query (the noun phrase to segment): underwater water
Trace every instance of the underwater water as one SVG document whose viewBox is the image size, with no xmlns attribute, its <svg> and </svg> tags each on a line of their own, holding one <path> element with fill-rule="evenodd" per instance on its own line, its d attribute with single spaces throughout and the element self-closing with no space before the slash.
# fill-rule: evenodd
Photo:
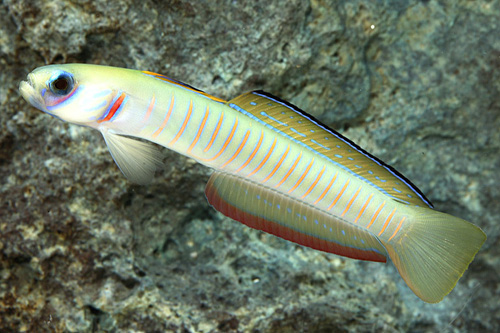
<svg viewBox="0 0 500 333">
<path fill-rule="evenodd" d="M 267 1 L 13 1 L 5 0 L 0 7 L 0 260 L 0 331 L 5 332 L 402 332 L 474 332 L 497 331 L 500 327 L 498 292 L 500 251 L 498 245 L 500 141 L 500 5 L 498 1 Z M 115 165 L 98 131 L 65 123 L 31 107 L 19 96 L 18 85 L 34 68 L 51 63 L 75 62 L 108 65 L 159 72 L 227 100 L 248 91 L 260 88 L 293 103 L 399 170 L 426 194 L 437 209 L 472 222 L 483 229 L 489 238 L 452 292 L 440 304 L 425 304 L 407 287 L 392 263 L 364 262 L 309 249 L 247 227 L 216 212 L 208 205 L 203 191 L 211 170 L 164 148 L 164 165 L 150 185 L 139 186 L 128 181 Z"/>
</svg>

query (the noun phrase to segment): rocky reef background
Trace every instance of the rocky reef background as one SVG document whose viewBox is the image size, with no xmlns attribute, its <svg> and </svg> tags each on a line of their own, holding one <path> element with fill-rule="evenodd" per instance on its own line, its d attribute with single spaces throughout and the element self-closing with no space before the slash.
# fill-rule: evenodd
<svg viewBox="0 0 500 333">
<path fill-rule="evenodd" d="M 206 1 L 3 0 L 0 7 L 0 329 L 4 332 L 373 332 L 491 332 L 500 330 L 499 274 L 500 168 L 500 7 L 499 1 L 360 1 L 279 0 L 275 1 L 226 0 Z M 253 89 L 263 89 L 292 102 L 394 166 L 415 183 L 440 210 L 466 219 L 483 228 L 489 239 L 454 290 L 439 304 L 424 304 L 405 285 L 393 265 L 357 261 L 308 249 L 248 228 L 215 212 L 206 202 L 203 192 L 210 170 L 165 149 L 165 167 L 150 186 L 137 186 L 127 181 L 114 164 L 98 132 L 68 124 L 33 109 L 19 96 L 17 85 L 35 66 L 67 62 L 84 62 L 156 71 L 183 81 L 226 100 Z"/>
</svg>

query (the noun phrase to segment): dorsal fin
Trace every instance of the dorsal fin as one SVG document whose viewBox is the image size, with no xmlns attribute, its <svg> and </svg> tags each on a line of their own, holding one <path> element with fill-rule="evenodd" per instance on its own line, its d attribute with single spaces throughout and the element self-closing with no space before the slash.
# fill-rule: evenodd
<svg viewBox="0 0 500 333">
<path fill-rule="evenodd" d="M 433 207 L 431 203 L 416 186 L 393 168 L 367 152 L 340 134 L 332 130 L 298 108 L 289 103 L 262 91 L 254 91 L 239 96 L 228 102 L 229 106 L 251 117 L 277 132 L 297 142 L 305 147 L 338 165 L 353 175 L 363 180 L 372 186 L 400 202 L 413 205 Z"/>
</svg>

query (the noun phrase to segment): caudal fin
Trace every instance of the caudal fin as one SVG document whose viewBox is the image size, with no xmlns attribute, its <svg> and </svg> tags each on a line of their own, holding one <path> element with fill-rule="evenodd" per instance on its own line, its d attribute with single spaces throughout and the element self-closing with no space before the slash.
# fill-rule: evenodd
<svg viewBox="0 0 500 333">
<path fill-rule="evenodd" d="M 464 220 L 426 208 L 417 208 L 412 220 L 405 224 L 394 238 L 387 242 L 383 242 L 393 262 L 401 275 L 413 292 L 425 302 L 434 303 L 440 302 L 454 287 L 487 238 L 482 230 L 474 225 Z"/>
</svg>

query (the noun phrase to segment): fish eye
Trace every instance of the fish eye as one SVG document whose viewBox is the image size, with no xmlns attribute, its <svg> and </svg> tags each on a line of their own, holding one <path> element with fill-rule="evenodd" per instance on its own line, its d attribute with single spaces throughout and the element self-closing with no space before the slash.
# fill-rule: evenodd
<svg viewBox="0 0 500 333">
<path fill-rule="evenodd" d="M 60 73 L 59 75 L 50 81 L 49 85 L 50 91 L 56 95 L 64 96 L 65 95 L 72 91 L 74 84 L 73 79 L 71 75 L 67 73 Z"/>
</svg>

